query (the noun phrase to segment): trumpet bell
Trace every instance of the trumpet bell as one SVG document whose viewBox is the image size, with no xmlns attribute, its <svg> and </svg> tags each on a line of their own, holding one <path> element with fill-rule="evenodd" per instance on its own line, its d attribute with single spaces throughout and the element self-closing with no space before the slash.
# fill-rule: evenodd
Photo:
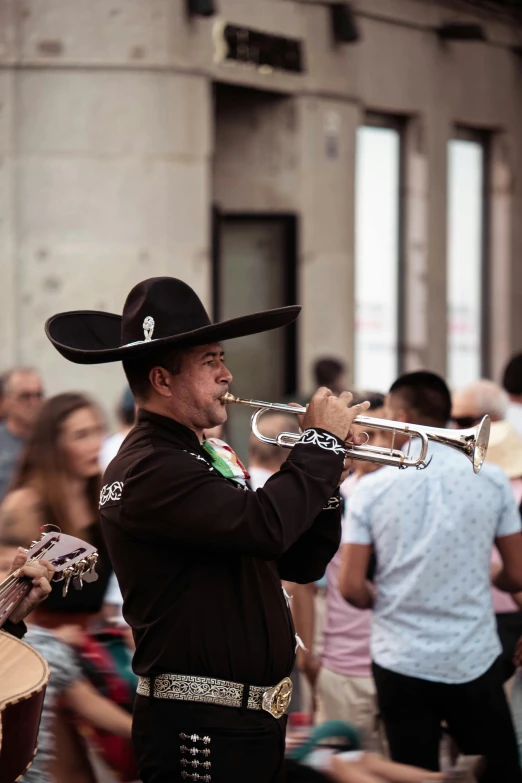
<svg viewBox="0 0 522 783">
<path fill-rule="evenodd" d="M 482 420 L 475 431 L 475 443 L 473 451 L 472 463 L 475 474 L 479 472 L 485 460 L 490 436 L 491 420 L 489 416 L 484 416 Z"/>
<path fill-rule="evenodd" d="M 487 414 L 476 427 L 460 430 L 444 429 L 432 427 L 425 427 L 419 428 L 425 433 L 429 440 L 448 446 L 458 451 L 466 456 L 472 464 L 474 473 L 478 474 L 485 460 L 489 441 L 491 422 L 490 418 Z"/>
</svg>

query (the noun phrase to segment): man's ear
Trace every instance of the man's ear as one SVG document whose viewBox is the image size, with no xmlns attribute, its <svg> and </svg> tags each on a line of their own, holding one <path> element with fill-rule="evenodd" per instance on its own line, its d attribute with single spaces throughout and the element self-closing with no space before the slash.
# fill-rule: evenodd
<svg viewBox="0 0 522 783">
<path fill-rule="evenodd" d="M 153 367 L 149 374 L 149 380 L 152 387 L 155 392 L 164 397 L 170 397 L 172 394 L 170 387 L 169 373 L 163 367 Z"/>
</svg>

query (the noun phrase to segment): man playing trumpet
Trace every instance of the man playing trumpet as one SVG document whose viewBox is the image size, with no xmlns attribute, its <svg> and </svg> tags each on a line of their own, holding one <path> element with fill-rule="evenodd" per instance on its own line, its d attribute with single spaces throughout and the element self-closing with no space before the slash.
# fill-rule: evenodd
<svg viewBox="0 0 522 783">
<path fill-rule="evenodd" d="M 225 422 L 228 414 L 222 400 L 232 380 L 219 341 L 285 326 L 297 318 L 299 307 L 282 308 L 212 325 L 194 290 L 174 278 L 156 278 L 139 283 L 128 296 L 122 317 L 92 312 L 65 313 L 49 320 L 46 332 L 57 349 L 72 362 L 91 363 L 121 360 L 139 409 L 137 423 L 106 472 L 100 503 L 102 527 L 124 599 L 123 614 L 133 630 L 136 646 L 133 669 L 140 676 L 133 728 L 134 747 L 143 783 L 171 783 L 176 780 L 198 780 L 207 783 L 269 783 L 283 780 L 284 737 L 296 643 L 291 616 L 281 586 L 281 579 L 305 583 L 320 578 L 340 541 L 340 508 L 338 488 L 349 467 L 344 443 L 350 438 L 353 419 L 368 408 L 367 402 L 349 408 L 352 395 L 344 391 L 338 399 L 325 387 L 316 392 L 303 419 L 303 441 L 297 444 L 279 472 L 255 493 L 248 488 L 246 471 L 225 443 L 204 441 L 203 431 Z"/>
</svg>

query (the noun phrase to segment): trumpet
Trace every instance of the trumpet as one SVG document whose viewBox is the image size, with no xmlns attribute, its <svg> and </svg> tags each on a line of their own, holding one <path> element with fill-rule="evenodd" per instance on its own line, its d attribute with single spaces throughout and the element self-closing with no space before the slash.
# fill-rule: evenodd
<svg viewBox="0 0 522 783">
<path fill-rule="evenodd" d="M 410 424 L 391 420 L 362 416 L 355 417 L 353 424 L 392 433 L 392 442 L 390 447 L 373 446 L 367 443 L 361 445 L 348 443 L 346 450 L 346 458 L 361 460 L 401 468 L 414 467 L 418 469 L 425 469 L 432 460 L 428 457 L 429 441 L 435 442 L 452 448 L 463 454 L 471 461 L 475 475 L 479 472 L 485 460 L 489 440 L 491 420 L 486 414 L 475 428 L 457 430 Z M 227 392 L 221 398 L 222 404 L 240 404 L 259 409 L 252 415 L 251 426 L 253 435 L 264 443 L 291 448 L 300 440 L 301 434 L 286 432 L 281 433 L 275 438 L 266 437 L 259 430 L 259 420 L 263 414 L 269 411 L 276 411 L 298 415 L 306 413 L 307 407 L 239 398 Z M 408 437 L 408 450 L 395 448 L 394 444 L 396 435 Z M 414 438 L 420 440 L 420 450 L 418 455 L 410 456 L 409 448 Z"/>
</svg>

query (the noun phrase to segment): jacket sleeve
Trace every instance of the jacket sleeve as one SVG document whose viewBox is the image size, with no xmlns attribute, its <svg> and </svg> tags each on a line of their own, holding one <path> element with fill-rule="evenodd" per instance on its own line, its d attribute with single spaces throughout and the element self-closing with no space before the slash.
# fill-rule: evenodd
<svg viewBox="0 0 522 783">
<path fill-rule="evenodd" d="M 27 631 L 27 628 L 23 620 L 16 624 L 8 620 L 3 623 L 2 629 L 6 632 L 14 636 L 19 639 L 23 638 Z"/>
<path fill-rule="evenodd" d="M 122 483 L 120 524 L 142 538 L 160 540 L 171 539 L 199 547 L 253 556 L 268 560 L 278 560 L 308 530 L 336 489 L 341 473 L 344 456 L 344 445 L 331 434 L 320 430 L 308 430 L 303 436 L 309 437 L 295 446 L 280 471 L 270 478 L 263 487 L 255 492 L 235 486 L 216 472 L 202 456 L 178 449 L 152 451 L 130 467 Z M 110 507 L 101 513 L 110 521 Z"/>
<path fill-rule="evenodd" d="M 304 584 L 318 580 L 324 575 L 327 566 L 338 550 L 341 539 L 342 506 L 338 501 L 336 508 L 326 508 L 320 512 L 310 527 L 283 555 L 278 562 L 278 568 L 281 579 Z M 333 496 L 339 501 L 338 494 Z"/>
</svg>

